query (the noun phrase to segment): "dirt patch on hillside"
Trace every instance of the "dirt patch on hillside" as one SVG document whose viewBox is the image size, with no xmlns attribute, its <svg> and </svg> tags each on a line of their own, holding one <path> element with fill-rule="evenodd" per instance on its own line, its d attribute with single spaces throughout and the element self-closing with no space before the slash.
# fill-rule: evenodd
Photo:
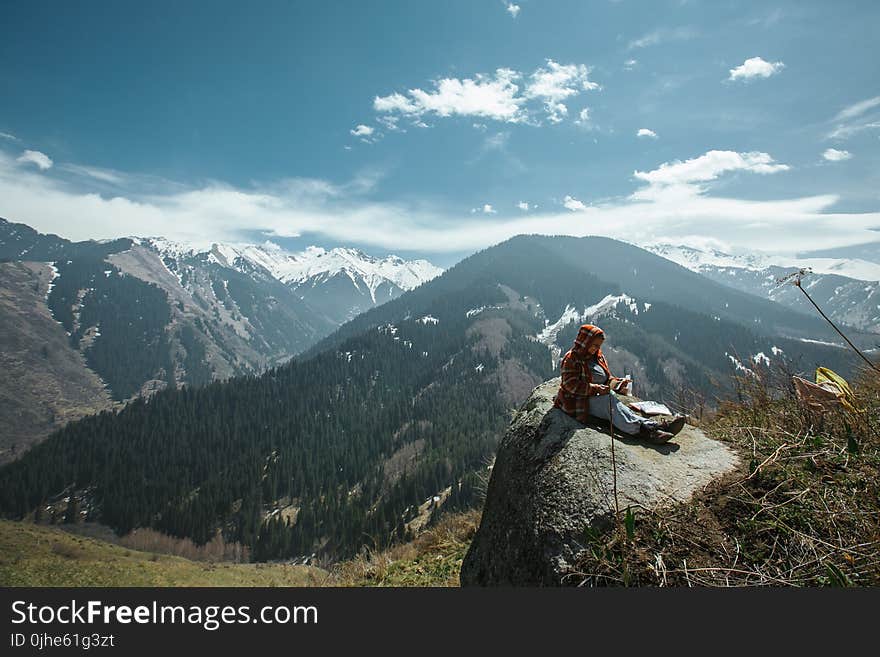
<svg viewBox="0 0 880 657">
<path fill-rule="evenodd" d="M 467 330 L 465 334 L 469 337 L 477 335 L 478 339 L 472 348 L 475 352 L 487 351 L 492 357 L 498 357 L 503 347 L 506 345 L 508 337 L 512 334 L 512 329 L 509 323 L 505 319 L 497 317 L 489 317 L 475 321 Z"/>
<path fill-rule="evenodd" d="M 0 427 L 0 464 L 13 460 L 54 431 L 69 422 L 114 406 L 109 394 L 100 378 L 88 368 L 81 353 L 72 347 L 65 330 L 52 316 L 45 301 L 52 275 L 50 266 L 42 263 L 0 263 L 0 343 L 4 344 L 0 356 Z"/>
</svg>

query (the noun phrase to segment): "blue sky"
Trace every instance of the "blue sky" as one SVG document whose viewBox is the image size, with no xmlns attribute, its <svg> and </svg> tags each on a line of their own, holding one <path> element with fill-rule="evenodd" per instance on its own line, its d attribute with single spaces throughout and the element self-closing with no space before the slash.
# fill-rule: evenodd
<svg viewBox="0 0 880 657">
<path fill-rule="evenodd" d="M 794 2 L 451 0 L 440 2 L 126 2 L 98 3 L 21 2 L 5 6 L 0 44 L 0 216 L 74 239 L 146 234 L 205 241 L 275 241 L 294 249 L 309 244 L 358 246 L 371 253 L 427 257 L 442 266 L 519 232 L 608 235 L 638 242 L 665 240 L 737 250 L 799 251 L 873 241 L 880 225 L 880 68 L 877 45 L 880 5 L 873 2 Z"/>
</svg>

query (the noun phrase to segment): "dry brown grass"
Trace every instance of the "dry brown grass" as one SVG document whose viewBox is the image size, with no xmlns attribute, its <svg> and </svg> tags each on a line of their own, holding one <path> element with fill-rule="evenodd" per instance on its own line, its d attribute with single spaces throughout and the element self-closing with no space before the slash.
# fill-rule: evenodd
<svg viewBox="0 0 880 657">
<path fill-rule="evenodd" d="M 180 538 L 167 535 L 150 528 L 138 528 L 117 540 L 120 545 L 139 551 L 167 554 L 183 557 L 190 560 L 198 561 L 245 563 L 249 562 L 249 548 L 238 543 L 227 543 L 219 533 L 212 540 L 201 546 L 197 545 L 187 538 Z"/>
<path fill-rule="evenodd" d="M 479 524 L 480 514 L 477 510 L 463 513 L 444 515 L 437 524 L 420 535 L 412 542 L 398 545 L 383 551 L 366 550 L 354 559 L 332 566 L 326 586 L 417 586 L 459 586 L 459 574 L 463 558 Z"/>
<path fill-rule="evenodd" d="M 854 381 L 853 389 L 863 413 L 839 412 L 819 414 L 800 404 L 784 376 L 761 376 L 738 379 L 738 401 L 723 404 L 713 419 L 703 423 L 708 434 L 732 445 L 743 456 L 743 468 L 704 490 L 689 503 L 665 510 L 635 509 L 625 530 L 586 534 L 588 548 L 570 582 L 584 585 L 775 586 L 880 586 L 880 380 L 866 368 Z"/>
</svg>

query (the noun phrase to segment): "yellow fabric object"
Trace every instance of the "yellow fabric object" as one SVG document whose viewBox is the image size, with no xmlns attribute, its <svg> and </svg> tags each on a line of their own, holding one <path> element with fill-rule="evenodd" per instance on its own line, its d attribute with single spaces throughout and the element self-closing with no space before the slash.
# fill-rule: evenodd
<svg viewBox="0 0 880 657">
<path fill-rule="evenodd" d="M 856 401 L 851 389 L 846 380 L 841 377 L 833 371 L 824 367 L 819 367 L 816 371 L 816 384 L 824 388 L 835 392 L 839 400 L 846 409 L 856 413 L 861 411 L 855 407 Z"/>
</svg>

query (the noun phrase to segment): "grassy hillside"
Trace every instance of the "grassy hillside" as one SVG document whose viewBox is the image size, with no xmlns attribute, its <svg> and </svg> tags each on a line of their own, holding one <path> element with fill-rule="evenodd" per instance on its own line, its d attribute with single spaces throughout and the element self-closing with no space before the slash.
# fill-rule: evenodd
<svg viewBox="0 0 880 657">
<path fill-rule="evenodd" d="M 317 568 L 284 564 L 240 564 L 195 562 L 179 557 L 136 551 L 111 543 L 71 534 L 57 528 L 26 523 L 0 520 L 0 586 L 83 586 L 87 587 L 150 586 L 236 586 L 249 587 L 286 586 L 312 586 L 327 580 L 327 573 Z"/>
<path fill-rule="evenodd" d="M 478 512 L 445 515 L 440 522 L 413 541 L 385 551 L 367 552 L 352 560 L 339 563 L 327 570 L 313 567 L 278 563 L 258 564 L 205 563 L 184 558 L 132 550 L 116 544 L 71 534 L 55 527 L 0 520 L 0 586 L 83 586 L 87 587 L 158 586 L 224 586 L 243 587 L 290 586 L 458 586 L 461 562 L 479 521 Z"/>
<path fill-rule="evenodd" d="M 331 568 L 327 584 L 335 586 L 431 587 L 459 587 L 459 573 L 464 556 L 479 524 L 480 514 L 477 510 L 463 513 L 452 513 L 443 515 L 437 524 L 420 535 L 413 541 L 395 546 L 391 549 L 374 553 L 367 552 L 354 559 L 343 562 Z"/>
</svg>

